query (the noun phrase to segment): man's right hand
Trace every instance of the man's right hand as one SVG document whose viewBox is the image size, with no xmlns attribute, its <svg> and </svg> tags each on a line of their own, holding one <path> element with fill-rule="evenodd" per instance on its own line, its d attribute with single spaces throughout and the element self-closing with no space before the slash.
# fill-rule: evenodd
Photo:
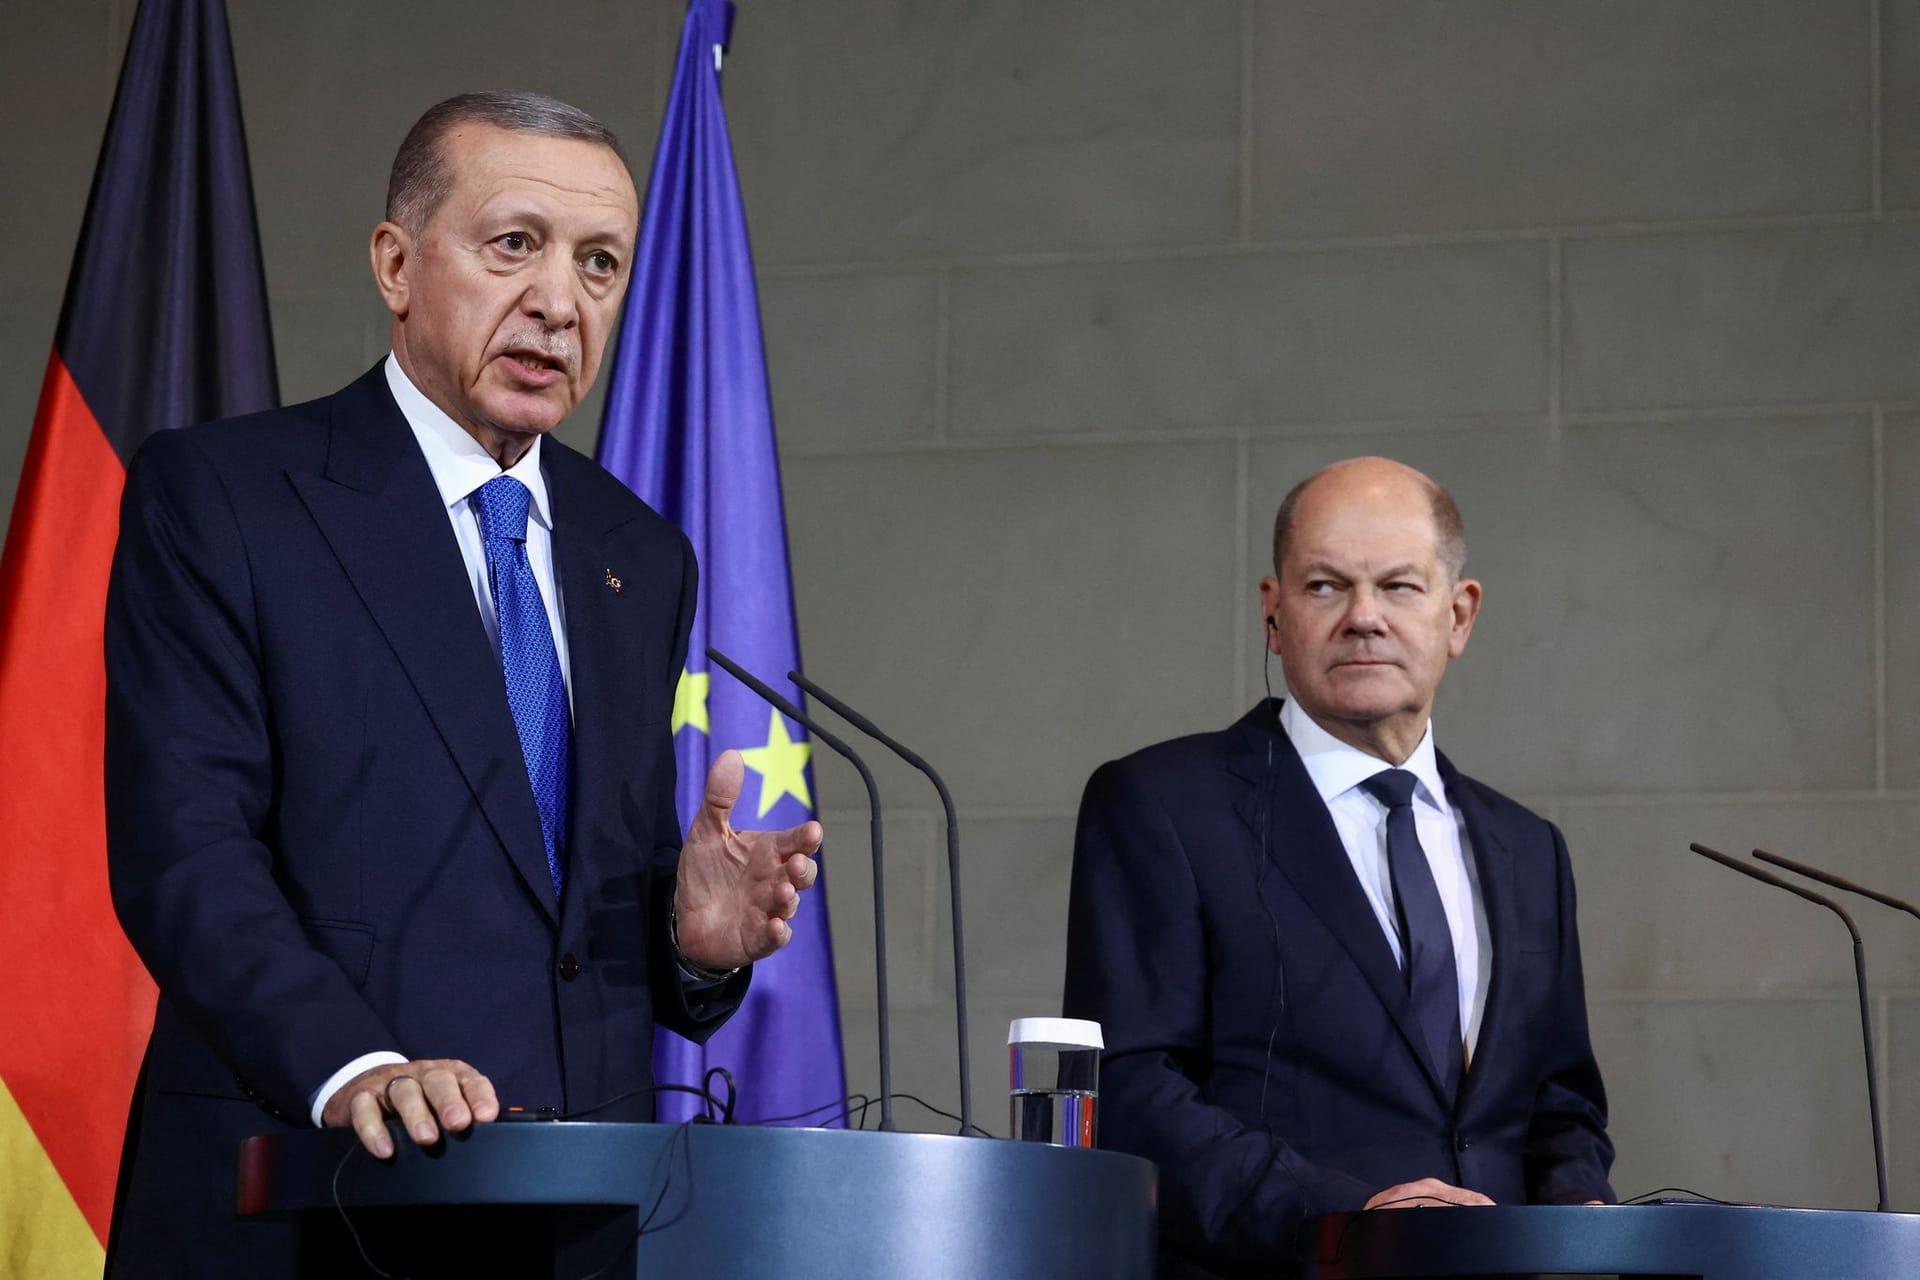
<svg viewBox="0 0 1920 1280">
<path fill-rule="evenodd" d="M 1434 1178 L 1424 1178 L 1416 1181 L 1395 1185 L 1377 1193 L 1366 1202 L 1364 1209 L 1431 1207 L 1438 1205 L 1467 1205 L 1482 1206 L 1495 1204 L 1490 1198 L 1480 1193 L 1448 1184 Z"/>
<path fill-rule="evenodd" d="M 419 1060 L 375 1066 L 348 1081 L 329 1098 L 321 1116 L 325 1128 L 353 1127 L 366 1151 L 383 1160 L 395 1153 L 387 1122 L 389 1116 L 398 1116 L 415 1143 L 425 1147 L 438 1140 L 442 1129 L 459 1132 L 476 1122 L 487 1123 L 499 1117 L 499 1105 L 491 1082 L 468 1063 L 458 1060 Z"/>
</svg>

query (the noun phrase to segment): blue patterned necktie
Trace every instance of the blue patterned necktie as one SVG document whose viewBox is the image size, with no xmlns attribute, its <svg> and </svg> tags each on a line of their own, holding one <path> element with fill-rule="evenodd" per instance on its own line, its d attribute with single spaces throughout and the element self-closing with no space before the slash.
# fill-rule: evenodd
<svg viewBox="0 0 1920 1280">
<path fill-rule="evenodd" d="M 1386 807 L 1386 840 L 1389 870 L 1398 921 L 1404 972 L 1415 1016 L 1426 1042 L 1430 1058 L 1449 1096 L 1455 1091 L 1464 1060 L 1456 966 L 1449 924 L 1428 860 L 1419 840 L 1412 802 L 1417 777 L 1407 770 L 1388 769 L 1359 784 Z"/>
<path fill-rule="evenodd" d="M 569 703 L 548 616 L 525 547 L 530 490 L 518 480 L 502 474 L 472 493 L 470 500 L 480 523 L 490 583 L 497 617 L 506 690 L 541 823 L 548 867 L 557 900 L 562 892 L 571 749 Z"/>
</svg>

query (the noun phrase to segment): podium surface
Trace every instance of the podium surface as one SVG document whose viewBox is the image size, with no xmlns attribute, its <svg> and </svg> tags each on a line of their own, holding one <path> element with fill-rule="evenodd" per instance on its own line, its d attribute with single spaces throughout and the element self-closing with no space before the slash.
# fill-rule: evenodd
<svg viewBox="0 0 1920 1280">
<path fill-rule="evenodd" d="M 258 1136 L 241 1144 L 237 1205 L 242 1214 L 329 1216 L 347 1215 L 406 1221 L 398 1211 L 425 1211 L 441 1230 L 449 1210 L 481 1214 L 490 1206 L 545 1209 L 554 1225 L 554 1275 L 835 1278 L 900 1277 L 964 1280 L 1089 1275 L 1150 1280 L 1155 1263 L 1155 1173 L 1147 1161 L 1115 1153 L 999 1140 L 922 1134 L 726 1126 L 507 1121 L 478 1127 L 423 1150 L 400 1138 L 396 1155 L 384 1163 L 366 1154 L 349 1131 L 320 1131 Z"/>
<path fill-rule="evenodd" d="M 1693 1280 L 1805 1280 L 1809 1277 L 1845 1277 L 1849 1280 L 1892 1280 L 1920 1275 L 1920 1215 L 1910 1214 L 1688 1203 L 1617 1206 L 1509 1206 L 1391 1210 L 1326 1216 L 1314 1224 L 1314 1247 L 1305 1273 L 1315 1280 L 1385 1280 L 1389 1278 L 1536 1274 L 1677 1277 Z"/>
</svg>

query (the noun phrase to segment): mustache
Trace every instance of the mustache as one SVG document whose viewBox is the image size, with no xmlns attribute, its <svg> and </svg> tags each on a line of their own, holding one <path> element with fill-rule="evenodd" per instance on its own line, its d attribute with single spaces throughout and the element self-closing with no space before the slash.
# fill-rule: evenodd
<svg viewBox="0 0 1920 1280">
<path fill-rule="evenodd" d="M 579 352 L 574 342 L 564 334 L 544 331 L 535 327 L 510 334 L 503 341 L 500 348 L 502 354 L 521 352 L 536 354 L 570 371 L 578 365 Z"/>
</svg>

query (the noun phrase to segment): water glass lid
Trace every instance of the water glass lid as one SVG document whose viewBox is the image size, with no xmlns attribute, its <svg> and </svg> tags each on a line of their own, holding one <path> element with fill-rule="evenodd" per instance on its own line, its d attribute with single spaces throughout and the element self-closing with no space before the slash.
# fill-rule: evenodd
<svg viewBox="0 0 1920 1280">
<path fill-rule="evenodd" d="M 1098 1021 L 1051 1017 L 1031 1017 L 1011 1020 L 1008 1044 L 1024 1044 L 1044 1047 L 1104 1049 L 1101 1025 Z"/>
</svg>

